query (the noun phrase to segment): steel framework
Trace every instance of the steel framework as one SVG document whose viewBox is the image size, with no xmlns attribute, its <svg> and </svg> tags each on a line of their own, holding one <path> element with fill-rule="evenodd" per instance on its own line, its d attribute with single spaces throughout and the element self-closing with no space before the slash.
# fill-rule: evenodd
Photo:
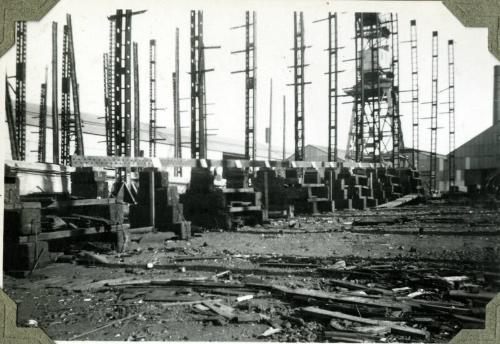
<svg viewBox="0 0 500 344">
<path fill-rule="evenodd" d="M 46 143 L 47 121 L 47 75 L 45 82 L 41 84 L 40 102 L 39 113 L 39 130 L 38 135 L 39 133 L 38 148 L 38 162 L 42 163 L 46 162 Z"/>
<path fill-rule="evenodd" d="M 179 64 L 179 30 L 180 29 L 176 28 L 175 41 L 175 70 L 172 75 L 173 85 L 173 90 L 174 130 L 174 158 L 182 158 L 182 148 L 181 133 L 180 110 L 180 94 L 179 89 L 180 85 Z M 182 176 L 182 168 L 175 168 L 173 173 L 177 176 Z"/>
<path fill-rule="evenodd" d="M 107 53 L 103 53 L 103 77 L 104 101 L 105 117 L 104 115 L 105 122 L 106 144 L 106 152 L 107 156 L 112 156 L 112 145 L 110 141 L 112 139 L 111 132 L 111 120 L 110 110 L 111 106 L 110 101 L 110 95 L 112 91 L 109 84 L 109 57 Z"/>
<path fill-rule="evenodd" d="M 439 53 L 438 44 L 438 32 L 433 30 L 432 37 L 432 85 L 431 116 L 431 138 L 430 161 L 430 173 L 429 171 L 430 180 L 429 184 L 431 193 L 436 192 L 437 190 L 437 156 L 436 152 L 437 148 L 438 114 L 438 66 L 439 60 L 438 51 Z"/>
<path fill-rule="evenodd" d="M 152 39 L 149 46 L 150 48 L 150 58 L 149 63 L 150 67 L 149 70 L 150 74 L 149 83 L 150 98 L 149 103 L 149 157 L 156 157 L 157 127 L 157 123 L 156 90 L 156 40 Z"/>
<path fill-rule="evenodd" d="M 245 11 L 245 24 L 237 27 L 232 27 L 231 29 L 245 28 L 245 49 L 231 52 L 232 54 L 245 53 L 245 70 L 234 71 L 231 73 L 245 73 L 245 158 L 248 160 L 254 160 L 256 156 L 256 125 L 255 127 L 257 113 L 256 102 L 257 78 L 257 60 L 256 37 L 256 12 L 252 10 L 252 16 L 249 11 Z"/>
<path fill-rule="evenodd" d="M 133 58 L 134 62 L 133 66 L 134 78 L 134 135 L 134 156 L 139 158 L 140 154 L 140 97 L 139 78 L 138 55 L 138 46 L 137 42 L 133 42 Z"/>
<path fill-rule="evenodd" d="M 399 113 L 398 47 L 397 19 L 396 15 L 385 15 L 378 13 L 355 13 L 355 21 L 356 83 L 350 94 L 354 97 L 353 115 L 351 121 L 351 130 L 349 135 L 348 152 L 348 157 L 359 162 L 381 163 L 389 161 L 396 167 L 400 165 L 400 158 L 399 151 L 402 144 L 402 137 Z"/>
<path fill-rule="evenodd" d="M 449 121 L 449 152 L 448 161 L 449 179 L 449 183 L 450 191 L 455 185 L 455 72 L 454 49 L 454 41 L 449 39 L 448 44 L 448 76 L 449 84 L 448 91 L 449 99 L 448 103 Z"/>
<path fill-rule="evenodd" d="M 419 94 L 418 71 L 418 53 L 416 20 L 411 20 L 410 24 L 411 62 L 411 72 L 412 84 L 411 93 L 412 115 L 412 167 L 418 170 L 419 164 Z"/>
<path fill-rule="evenodd" d="M 16 139 L 18 146 L 18 160 L 25 160 L 26 156 L 26 29 L 26 21 L 17 21 L 16 24 L 16 87 L 15 107 Z"/>
<path fill-rule="evenodd" d="M 304 29 L 303 12 L 300 12 L 298 17 L 296 12 L 294 12 L 294 63 L 293 67 L 294 71 L 294 84 L 290 84 L 294 86 L 294 99 L 295 131 L 295 160 L 300 161 L 304 160 L 305 136 L 305 120 L 304 116 L 305 104 L 304 96 L 305 92 L 305 85 L 311 83 L 305 81 L 304 73 L 306 65 L 305 62 L 305 51 L 306 47 L 304 41 L 305 34 Z"/>
<path fill-rule="evenodd" d="M 51 81 L 52 91 L 52 153 L 53 157 L 52 162 L 55 164 L 59 164 L 60 149 L 59 138 L 59 123 L 58 100 L 58 53 L 57 36 L 58 26 L 57 22 L 52 22 L 52 79 Z"/>
</svg>

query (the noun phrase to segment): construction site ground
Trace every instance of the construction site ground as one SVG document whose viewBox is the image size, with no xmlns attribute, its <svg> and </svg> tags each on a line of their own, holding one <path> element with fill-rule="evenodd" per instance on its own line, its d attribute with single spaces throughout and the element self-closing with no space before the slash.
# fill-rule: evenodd
<svg viewBox="0 0 500 344">
<path fill-rule="evenodd" d="M 92 243 L 52 257 L 56 262 L 37 269 L 26 279 L 4 276 L 4 290 L 18 303 L 18 322 L 20 326 L 37 323 L 51 338 L 59 340 L 236 341 L 297 341 L 324 342 L 342 338 L 347 340 L 446 342 L 462 328 L 482 328 L 484 324 L 484 306 L 492 295 L 500 290 L 500 215 L 497 211 L 474 207 L 436 203 L 375 211 L 343 211 L 325 215 L 272 220 L 263 226 L 243 227 L 234 232 L 199 231 L 188 241 L 173 240 L 170 233 L 131 234 L 125 252 L 107 251 L 105 245 Z M 362 323 L 334 316 L 318 317 L 317 308 L 372 320 Z M 381 303 L 370 304 L 370 299 Z"/>
</svg>

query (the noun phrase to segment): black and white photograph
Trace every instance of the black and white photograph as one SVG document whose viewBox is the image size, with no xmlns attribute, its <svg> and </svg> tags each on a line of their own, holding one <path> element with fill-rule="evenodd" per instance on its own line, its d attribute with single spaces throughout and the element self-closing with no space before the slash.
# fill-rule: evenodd
<svg viewBox="0 0 500 344">
<path fill-rule="evenodd" d="M 500 60 L 488 40 L 488 27 L 473 27 L 458 18 L 472 6 L 466 2 L 452 7 L 439 1 L 167 0 L 59 0 L 38 20 L 13 20 L 15 42 L 0 59 L 4 80 L 0 85 L 4 105 L 0 106 L 3 170 L 3 292 L 17 304 L 17 327 L 39 328 L 53 341 L 180 342 L 447 343 L 462 330 L 486 328 L 486 306 L 500 291 Z M 500 24 L 500 3 L 492 18 Z"/>
</svg>

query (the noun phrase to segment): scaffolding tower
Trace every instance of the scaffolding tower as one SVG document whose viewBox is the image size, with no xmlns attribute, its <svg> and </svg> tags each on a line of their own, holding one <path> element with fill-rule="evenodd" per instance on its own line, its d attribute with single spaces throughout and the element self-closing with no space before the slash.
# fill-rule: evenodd
<svg viewBox="0 0 500 344">
<path fill-rule="evenodd" d="M 156 40 L 152 39 L 151 38 L 149 46 L 150 48 L 149 73 L 149 89 L 150 93 L 149 108 L 149 157 L 156 157 L 157 128 L 157 124 L 156 122 L 157 118 L 156 95 Z"/>
<path fill-rule="evenodd" d="M 174 158 L 182 158 L 182 148 L 181 133 L 180 110 L 180 94 L 179 90 L 180 86 L 179 65 L 179 30 L 177 27 L 175 33 L 175 70 L 172 75 L 173 85 L 173 94 L 174 126 Z M 174 176 L 182 176 L 182 168 L 177 166 L 174 170 Z"/>
<path fill-rule="evenodd" d="M 311 83 L 305 81 L 304 73 L 306 65 L 305 62 L 305 51 L 306 47 L 304 41 L 305 34 L 304 29 L 303 12 L 300 12 L 298 16 L 296 11 L 294 13 L 294 45 L 293 49 L 294 53 L 294 63 L 293 67 L 294 71 L 294 82 L 289 85 L 294 85 L 294 99 L 295 131 L 295 147 L 294 158 L 296 161 L 300 161 L 304 160 L 305 136 L 305 120 L 304 116 L 305 112 L 305 102 L 304 97 L 305 85 Z"/>
<path fill-rule="evenodd" d="M 25 160 L 26 156 L 26 38 L 26 21 L 17 21 L 16 24 L 16 67 L 15 110 L 15 117 L 16 139 L 18 147 L 18 160 Z"/>
<path fill-rule="evenodd" d="M 410 25 L 410 33 L 411 55 L 411 76 L 412 80 L 411 93 L 412 115 L 412 167 L 417 170 L 419 166 L 419 94 L 418 71 L 418 53 L 416 20 L 411 20 Z"/>
<path fill-rule="evenodd" d="M 432 83 L 431 118 L 431 143 L 430 156 L 429 185 L 431 194 L 437 191 L 437 141 L 438 119 L 438 65 L 439 61 L 438 52 L 438 32 L 433 30 L 432 37 Z"/>
<path fill-rule="evenodd" d="M 256 156 L 256 99 L 256 88 L 257 84 L 256 71 L 257 67 L 256 34 L 256 12 L 252 10 L 252 16 L 249 11 L 245 11 L 245 24 L 240 26 L 232 27 L 231 29 L 245 28 L 245 49 L 231 52 L 232 54 L 245 53 L 245 70 L 234 71 L 231 73 L 245 73 L 245 159 L 250 160 L 255 160 Z"/>
<path fill-rule="evenodd" d="M 353 112 L 349 136 L 347 157 L 359 162 L 382 163 L 390 162 L 394 166 L 400 166 L 400 157 L 399 152 L 402 145 L 402 137 L 399 113 L 398 47 L 397 17 L 391 14 L 371 13 L 355 13 L 355 50 L 356 76 L 355 87 L 346 92 L 354 98 Z"/>
<path fill-rule="evenodd" d="M 105 120 L 106 134 L 106 150 L 108 156 L 114 156 L 116 147 L 115 146 L 115 92 L 114 86 L 115 80 L 114 76 L 115 62 L 114 56 L 115 54 L 115 35 L 116 25 L 115 20 L 109 20 L 109 51 L 107 55 L 107 76 L 108 110 L 108 116 Z"/>
<path fill-rule="evenodd" d="M 448 92 L 449 98 L 448 102 L 449 122 L 449 154 L 448 159 L 449 181 L 449 185 L 450 191 L 454 188 L 455 184 L 455 73 L 454 50 L 454 41 L 449 39 L 448 44 L 448 77 L 449 83 Z"/>
<path fill-rule="evenodd" d="M 39 113 L 39 129 L 38 136 L 39 134 L 38 143 L 38 162 L 45 163 L 46 161 L 46 143 L 47 121 L 47 76 L 46 74 L 45 82 L 41 84 L 40 102 Z"/>
</svg>

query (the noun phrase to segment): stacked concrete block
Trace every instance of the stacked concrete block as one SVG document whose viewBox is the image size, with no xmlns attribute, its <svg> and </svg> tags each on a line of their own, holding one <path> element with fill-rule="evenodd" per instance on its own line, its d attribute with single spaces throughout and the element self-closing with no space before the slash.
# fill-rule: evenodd
<svg viewBox="0 0 500 344">
<path fill-rule="evenodd" d="M 155 221 L 154 226 L 157 231 L 170 231 L 175 233 L 177 237 L 183 240 L 189 239 L 190 235 L 190 223 L 184 220 L 184 213 L 183 205 L 180 201 L 176 186 L 169 186 L 168 172 L 151 169 L 145 169 L 139 173 L 139 187 L 137 195 L 137 204 L 130 206 L 129 220 L 132 228 L 151 226 L 150 211 L 151 190 L 154 190 L 155 210 Z M 154 186 L 151 185 L 151 173 L 154 173 Z"/>
<path fill-rule="evenodd" d="M 109 190 L 106 175 L 106 171 L 90 167 L 83 167 L 75 169 L 77 170 L 71 173 L 71 192 L 73 196 L 86 199 L 109 198 Z"/>
</svg>

